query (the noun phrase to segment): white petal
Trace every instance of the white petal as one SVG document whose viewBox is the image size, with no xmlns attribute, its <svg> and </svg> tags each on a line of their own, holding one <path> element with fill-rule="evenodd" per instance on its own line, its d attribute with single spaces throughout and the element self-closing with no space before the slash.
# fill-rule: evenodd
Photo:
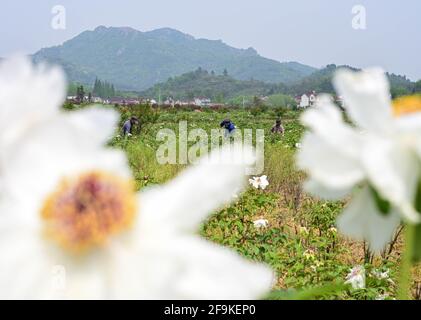
<svg viewBox="0 0 421 320">
<path fill-rule="evenodd" d="M 74 256 L 47 239 L 42 231 L 42 224 L 38 214 L 34 214 L 37 218 L 36 222 L 22 219 L 21 206 L 13 206 L 6 216 L 0 215 L 0 250 L 1 254 L 0 265 L 0 297 L 7 299 L 105 299 L 111 296 L 108 276 L 114 272 L 110 268 L 111 264 L 106 249 L 99 249 L 86 256 Z"/>
<path fill-rule="evenodd" d="M 42 127 L 32 131 L 31 136 L 20 139 L 18 147 L 12 149 L 8 155 L 3 177 L 4 188 L 9 198 L 6 200 L 17 206 L 24 206 L 23 213 L 31 219 L 37 219 L 36 215 L 47 195 L 54 191 L 63 178 L 75 176 L 91 171 L 105 171 L 127 179 L 131 175 L 124 152 L 109 149 L 102 149 L 102 145 L 97 145 L 84 135 L 85 131 L 80 131 L 78 126 L 74 125 L 73 120 L 69 121 L 68 116 L 57 117 L 50 127 Z"/>
<path fill-rule="evenodd" d="M 391 132 L 393 119 L 392 114 L 389 83 L 387 78 L 382 69 L 368 69 L 361 72 L 354 72 L 344 69 L 337 72 L 334 78 L 334 83 L 339 95 L 343 96 L 346 110 L 353 121 L 362 128 L 370 131 Z"/>
<path fill-rule="evenodd" d="M 302 123 L 310 129 L 315 134 L 327 143 L 338 149 L 344 154 L 352 158 L 357 158 L 359 155 L 363 138 L 361 134 L 344 122 L 342 114 L 337 106 L 334 105 L 330 96 L 325 95 L 321 95 L 315 107 L 305 112 L 301 118 Z"/>
<path fill-rule="evenodd" d="M 260 298 L 270 290 L 273 278 L 273 274 L 270 269 L 262 265 L 248 261 L 227 249 L 205 241 L 193 236 L 165 239 L 159 237 L 154 239 L 155 243 L 140 250 L 137 254 L 122 250 L 115 250 L 114 268 L 117 272 L 113 284 L 113 291 L 118 295 L 113 298 L 122 299 L 224 299 L 255 299 Z"/>
<path fill-rule="evenodd" d="M 334 188 L 330 188 L 317 181 L 313 179 L 310 179 L 304 183 L 304 190 L 309 193 L 327 200 L 337 200 L 342 199 L 346 196 L 351 192 L 352 188 L 346 188 L 342 189 Z"/>
<path fill-rule="evenodd" d="M 349 205 L 339 217 L 337 221 L 338 229 L 341 233 L 359 240 L 364 240 L 368 241 L 372 250 L 378 252 L 382 250 L 389 241 L 391 241 L 393 235 L 401 220 L 399 214 L 393 210 L 386 216 L 382 215 L 377 208 L 371 192 L 368 187 L 364 187 L 353 199 Z"/>
<path fill-rule="evenodd" d="M 376 138 L 377 137 L 367 137 L 362 155 L 362 161 L 367 173 L 368 178 L 380 195 L 394 204 L 401 211 L 405 218 L 415 223 L 419 222 L 421 217 L 412 206 L 415 196 L 416 190 L 420 176 L 418 159 L 404 146 L 393 140 Z"/>
<path fill-rule="evenodd" d="M 51 285 L 51 265 L 45 255 L 45 251 L 42 245 L 41 234 L 37 228 L 23 225 L 7 224 L 2 219 L 0 229 L 0 250 L 1 254 L 0 265 L 0 298 L 5 299 L 45 299 L 51 297 L 50 293 Z"/>
<path fill-rule="evenodd" d="M 331 189 L 347 189 L 362 181 L 364 177 L 364 173 L 362 170 L 358 159 L 351 157 L 341 149 L 329 144 L 327 141 L 313 133 L 306 133 L 302 142 L 303 147 L 298 153 L 298 166 L 302 169 L 307 171 L 311 178 Z"/>
<path fill-rule="evenodd" d="M 114 110 L 106 110 L 102 107 L 92 106 L 93 107 L 86 108 L 82 110 L 71 112 L 65 114 L 66 120 L 75 130 L 79 131 L 78 135 L 82 138 L 86 139 L 88 138 L 89 142 L 96 145 L 104 145 L 112 136 L 115 130 L 119 116 Z M 50 120 L 54 122 L 54 119 Z"/>
<path fill-rule="evenodd" d="M 150 224 L 159 225 L 161 229 L 169 228 L 173 230 L 196 231 L 200 223 L 215 210 L 232 201 L 231 193 L 240 191 L 244 188 L 245 176 L 245 169 L 249 162 L 250 156 L 248 155 L 242 163 L 237 161 L 242 157 L 242 151 L 238 149 L 233 150 L 225 149 L 221 154 L 213 152 L 209 158 L 205 157 L 199 165 L 191 167 L 163 187 L 159 187 L 147 190 L 140 195 L 140 222 L 142 226 L 146 226 Z M 233 163 L 230 159 L 234 159 Z"/>
<path fill-rule="evenodd" d="M 35 124 L 58 112 L 60 106 L 64 101 L 66 86 L 63 72 L 58 68 L 47 68 L 45 65 L 33 66 L 29 59 L 21 57 L 16 57 L 0 63 L 0 133 L 0 146 L 4 147 L 14 143 L 17 138 Z"/>
<path fill-rule="evenodd" d="M 421 112 L 417 112 L 415 113 L 408 114 L 406 115 L 402 115 L 396 118 L 395 122 L 400 131 L 415 134 L 420 135 L 421 131 Z"/>
</svg>

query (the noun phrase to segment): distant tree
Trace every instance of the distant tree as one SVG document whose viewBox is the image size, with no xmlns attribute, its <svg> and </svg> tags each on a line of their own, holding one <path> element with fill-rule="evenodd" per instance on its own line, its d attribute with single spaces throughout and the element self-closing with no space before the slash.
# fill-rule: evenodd
<svg viewBox="0 0 421 320">
<path fill-rule="evenodd" d="M 78 102 L 82 103 L 84 100 L 85 93 L 83 85 L 82 85 L 77 88 L 77 98 Z"/>
<path fill-rule="evenodd" d="M 259 98 L 261 97 L 255 96 L 253 98 L 253 105 L 256 107 L 261 107 L 263 105 L 263 101 Z"/>
<path fill-rule="evenodd" d="M 224 69 L 223 74 L 225 77 L 228 76 L 228 72 L 227 69 Z"/>
<path fill-rule="evenodd" d="M 213 69 L 211 72 L 212 77 L 213 76 L 215 76 L 215 73 Z"/>
<path fill-rule="evenodd" d="M 294 106 L 295 105 L 295 101 L 291 96 L 287 95 L 279 94 L 275 94 L 277 95 L 272 95 L 268 97 L 268 101 L 266 103 L 269 107 L 280 108 L 290 108 Z"/>
<path fill-rule="evenodd" d="M 401 96 L 410 95 L 411 93 L 412 92 L 408 89 L 404 87 L 392 87 L 390 91 L 391 91 L 391 95 L 393 99 L 394 99 Z"/>
<path fill-rule="evenodd" d="M 193 99 L 195 95 L 193 91 L 189 90 L 187 93 L 188 100 L 189 99 Z"/>
<path fill-rule="evenodd" d="M 215 101 L 218 103 L 224 103 L 224 94 L 221 92 L 217 94 L 215 98 Z"/>
<path fill-rule="evenodd" d="M 413 91 L 415 93 L 421 93 L 421 80 L 419 80 L 415 83 Z"/>
<path fill-rule="evenodd" d="M 96 77 L 94 84 L 93 90 L 93 94 L 102 98 L 108 98 L 114 96 L 115 96 L 115 90 L 114 85 L 106 81 L 102 81 L 97 78 Z"/>
</svg>

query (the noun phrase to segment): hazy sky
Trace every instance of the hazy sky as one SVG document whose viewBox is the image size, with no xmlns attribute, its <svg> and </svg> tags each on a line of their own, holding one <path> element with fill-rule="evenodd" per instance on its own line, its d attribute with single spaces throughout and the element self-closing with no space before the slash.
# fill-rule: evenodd
<svg viewBox="0 0 421 320">
<path fill-rule="evenodd" d="M 242 48 L 253 47 L 263 56 L 281 61 L 296 61 L 318 67 L 331 63 L 352 65 L 356 67 L 381 66 L 389 71 L 406 75 L 414 80 L 421 79 L 421 0 L 384 1 L 376 0 L 261 0 L 257 1 L 245 0 L 109 0 L 1 0 L 0 15 L 0 56 L 7 56 L 15 52 L 32 53 L 43 47 L 59 44 L 88 29 L 93 29 L 99 25 L 112 26 L 129 26 L 142 31 L 150 30 L 162 27 L 171 27 L 200 38 L 219 39 L 232 46 Z M 352 29 L 352 8 L 356 5 L 364 5 L 367 12 L 367 30 Z M 51 28 L 52 10 L 53 5 L 63 5 L 66 9 L 66 30 L 55 30 Z"/>
</svg>

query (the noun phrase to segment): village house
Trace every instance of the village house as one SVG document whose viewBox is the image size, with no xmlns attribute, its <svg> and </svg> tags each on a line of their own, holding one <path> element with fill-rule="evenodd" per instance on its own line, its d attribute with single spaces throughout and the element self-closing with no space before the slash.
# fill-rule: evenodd
<svg viewBox="0 0 421 320">
<path fill-rule="evenodd" d="M 204 106 L 209 106 L 211 102 L 211 99 L 204 97 L 198 97 L 194 98 L 194 103 L 195 105 L 203 107 Z"/>
<path fill-rule="evenodd" d="M 103 103 L 103 99 L 100 97 L 93 96 L 92 98 L 91 96 L 91 101 L 94 103 Z"/>
<path fill-rule="evenodd" d="M 127 106 L 139 104 L 141 102 L 137 99 L 131 98 L 115 97 L 114 97 L 104 100 L 104 103 L 114 105 L 122 105 Z"/>
<path fill-rule="evenodd" d="M 303 94 L 303 95 L 297 97 L 296 96 L 297 108 L 303 108 L 303 109 L 314 106 L 318 99 L 317 94 L 315 91 L 311 91 L 313 92 Z"/>
</svg>

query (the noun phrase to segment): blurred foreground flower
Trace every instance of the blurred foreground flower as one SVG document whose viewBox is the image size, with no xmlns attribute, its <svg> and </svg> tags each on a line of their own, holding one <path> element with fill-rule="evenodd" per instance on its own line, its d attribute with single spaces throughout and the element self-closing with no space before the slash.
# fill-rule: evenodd
<svg viewBox="0 0 421 320">
<path fill-rule="evenodd" d="M 253 186 L 256 190 L 257 189 L 261 188 L 259 189 L 265 190 L 266 188 L 269 184 L 268 180 L 266 175 L 264 175 L 260 177 L 253 177 L 253 179 L 249 179 L 249 184 Z"/>
<path fill-rule="evenodd" d="M 18 108 L 21 115 L 38 122 L 27 122 L 19 132 L 0 141 L 16 141 L 2 157 L 3 188 L 0 200 L 0 298 L 135 299 L 249 299 L 258 298 L 270 289 L 273 275 L 265 266 L 249 262 L 230 250 L 205 241 L 195 234 L 199 225 L 213 210 L 230 201 L 232 191 L 243 187 L 245 167 L 249 164 L 228 163 L 216 160 L 213 154 L 166 185 L 136 195 L 124 154 L 119 151 L 104 149 L 103 145 L 114 130 L 116 114 L 97 109 L 62 114 L 51 108 L 44 121 L 36 112 L 43 112 L 44 105 L 31 105 L 31 100 L 19 99 L 26 94 L 27 84 L 39 89 L 30 97 L 36 101 L 46 96 L 51 81 L 63 81 L 62 75 L 50 79 L 48 71 L 40 74 L 24 60 L 4 63 L 0 69 L 8 71 L 10 105 L 1 104 L 2 117 L 0 126 L 16 120 L 12 109 Z M 53 270 L 59 265 L 65 273 L 60 288 L 55 285 Z M 216 159 L 229 159 L 232 154 L 241 152 L 227 149 Z M 61 100 L 56 99 L 54 107 L 58 110 Z M 64 91 L 65 84 L 55 84 Z M 0 80 L 6 76 L 0 73 Z M 65 96 L 60 91 L 57 96 Z"/>
<path fill-rule="evenodd" d="M 357 73 L 345 70 L 338 72 L 335 77 L 334 83 L 339 95 L 343 96 L 347 112 L 351 120 L 356 124 L 356 128 L 345 122 L 338 107 L 334 105 L 329 97 L 322 97 L 316 107 L 303 115 L 302 121 L 310 130 L 303 139 L 298 158 L 298 165 L 308 172 L 310 178 L 306 185 L 306 189 L 313 194 L 329 199 L 341 199 L 354 192 L 354 197 L 337 222 L 339 231 L 355 238 L 368 240 L 373 251 L 380 251 L 388 243 L 401 220 L 411 223 L 419 223 L 421 218 L 414 205 L 415 199 L 420 193 L 421 125 L 421 113 L 412 113 L 421 110 L 421 98 L 403 98 L 394 104 L 390 101 L 389 84 L 384 72 L 375 68 Z"/>
<path fill-rule="evenodd" d="M 34 67 L 28 59 L 21 57 L 15 57 L 0 64 L 0 156 L 7 153 L 7 149 L 14 146 L 19 137 L 30 131 L 34 126 L 59 113 L 59 106 L 64 102 L 66 89 L 66 85 L 63 74 L 59 68 L 55 68 L 47 67 L 44 63 Z"/>
<path fill-rule="evenodd" d="M 362 266 L 354 266 L 356 267 L 352 268 L 346 278 L 346 284 L 350 284 L 355 290 L 360 289 L 365 289 L 366 285 L 366 281 L 365 268 Z"/>
</svg>

